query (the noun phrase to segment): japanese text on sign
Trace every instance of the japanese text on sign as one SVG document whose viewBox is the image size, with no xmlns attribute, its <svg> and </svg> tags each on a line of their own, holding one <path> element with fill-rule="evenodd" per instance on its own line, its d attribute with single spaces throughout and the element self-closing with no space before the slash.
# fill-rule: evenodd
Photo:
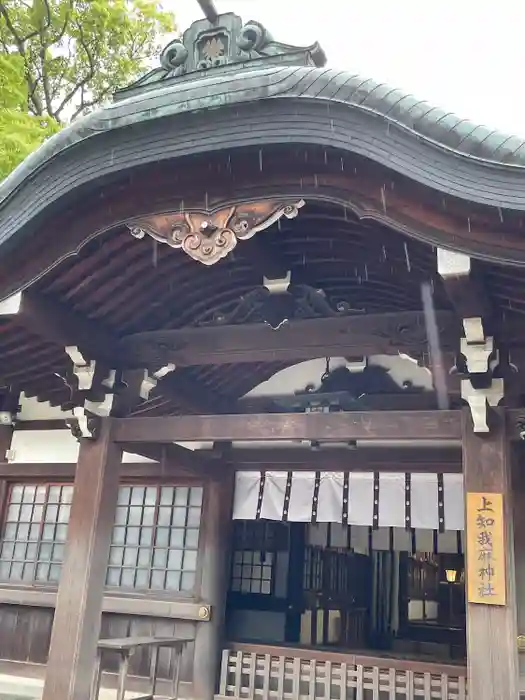
<svg viewBox="0 0 525 700">
<path fill-rule="evenodd" d="M 503 507 L 503 494 L 487 493 L 467 493 L 467 575 L 468 601 L 474 603 L 498 605 L 506 605 L 506 585 Z"/>
</svg>

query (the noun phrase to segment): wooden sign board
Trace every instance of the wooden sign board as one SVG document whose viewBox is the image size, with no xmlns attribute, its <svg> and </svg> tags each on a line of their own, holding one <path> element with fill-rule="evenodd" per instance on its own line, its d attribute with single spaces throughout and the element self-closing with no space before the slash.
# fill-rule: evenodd
<svg viewBox="0 0 525 700">
<path fill-rule="evenodd" d="M 506 570 L 504 524 L 503 495 L 499 493 L 466 493 L 467 570 L 467 592 L 468 602 L 473 603 L 504 606 L 506 602 Z"/>
</svg>

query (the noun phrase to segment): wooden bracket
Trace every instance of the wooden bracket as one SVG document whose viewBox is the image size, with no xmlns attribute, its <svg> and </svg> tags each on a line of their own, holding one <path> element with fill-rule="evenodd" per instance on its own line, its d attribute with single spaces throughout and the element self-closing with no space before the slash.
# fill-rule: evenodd
<svg viewBox="0 0 525 700">
<path fill-rule="evenodd" d="M 285 277 L 281 278 L 267 278 L 266 275 L 263 279 L 263 286 L 272 294 L 283 294 L 288 291 L 289 286 L 291 282 L 291 271 L 287 271 Z"/>
<path fill-rule="evenodd" d="M 69 428 L 73 437 L 80 441 L 81 439 L 96 440 L 100 433 L 100 428 L 101 418 L 93 414 L 86 410 L 85 406 L 78 406 L 73 409 L 74 417 L 66 419 L 66 424 Z"/>
<path fill-rule="evenodd" d="M 480 271 L 478 267 L 473 270 L 473 264 L 470 256 L 453 251 L 437 248 L 437 270 L 443 281 L 444 286 L 457 315 L 461 320 L 467 344 L 484 344 L 487 333 L 487 324 L 491 317 L 492 306 L 485 292 L 485 286 L 479 278 Z"/>
<path fill-rule="evenodd" d="M 148 369 L 144 370 L 144 377 L 140 386 L 139 392 L 140 396 L 143 400 L 148 400 L 151 392 L 157 385 L 159 380 L 175 370 L 176 365 L 172 363 L 169 363 L 152 374 L 149 374 Z"/>
<path fill-rule="evenodd" d="M 489 361 L 494 354 L 494 340 L 491 336 L 480 342 L 470 343 L 467 338 L 461 338 L 461 354 L 465 357 L 468 373 L 479 374 L 487 373 L 490 369 Z"/>
<path fill-rule="evenodd" d="M 461 383 L 461 393 L 462 399 L 468 403 L 471 413 L 475 433 L 486 433 L 490 432 L 489 417 L 489 407 L 496 407 L 504 397 L 504 380 L 501 378 L 493 378 L 490 385 L 484 388 L 474 388 L 470 379 L 464 379 Z"/>
<path fill-rule="evenodd" d="M 92 388 L 96 367 L 96 362 L 87 360 L 77 346 L 66 346 L 65 351 L 73 363 L 73 373 L 76 377 L 78 382 L 78 388 L 81 392 Z"/>
<path fill-rule="evenodd" d="M 73 418 L 66 419 L 66 424 L 70 429 L 73 436 L 78 439 L 85 439 L 96 440 L 100 432 L 100 419 L 112 415 L 117 387 L 117 373 L 115 369 L 104 370 L 102 365 L 97 366 L 95 361 L 87 362 L 76 346 L 67 346 L 66 351 L 73 363 L 73 371 L 78 380 L 78 389 L 72 389 L 73 409 Z"/>
</svg>

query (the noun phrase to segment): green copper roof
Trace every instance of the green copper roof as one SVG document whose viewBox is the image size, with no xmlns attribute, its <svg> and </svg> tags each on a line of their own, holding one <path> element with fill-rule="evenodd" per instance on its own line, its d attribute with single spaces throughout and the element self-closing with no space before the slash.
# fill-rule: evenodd
<svg viewBox="0 0 525 700">
<path fill-rule="evenodd" d="M 525 141 L 475 124 L 390 87 L 342 70 L 325 67 L 325 54 L 318 44 L 301 48 L 276 42 L 258 22 L 249 22 L 243 26 L 241 19 L 233 14 L 224 14 L 214 26 L 207 20 L 198 20 L 185 33 L 182 39 L 170 43 L 162 53 L 159 66 L 132 85 L 118 92 L 113 103 L 73 123 L 48 141 L 17 168 L 0 186 L 0 243 L 11 236 L 41 210 L 61 197 L 67 191 L 120 169 L 182 154 L 169 149 L 177 140 L 179 132 L 175 121 L 164 134 L 165 145 L 155 154 L 136 146 L 132 165 L 123 165 L 102 141 L 130 126 L 160 124 L 160 120 L 202 112 L 210 114 L 207 138 L 195 135 L 194 150 L 200 152 L 213 148 L 212 139 L 216 110 L 261 101 L 285 101 L 300 113 L 302 106 L 316 104 L 325 113 L 306 140 L 356 151 L 427 185 L 464 198 L 476 200 L 475 188 L 461 190 L 461 182 L 450 188 L 450 173 L 474 163 L 477 167 L 497 169 L 509 180 L 507 200 L 497 189 L 476 201 L 512 208 L 524 186 L 515 179 L 525 165 Z M 446 168 L 432 156 L 407 171 L 396 151 L 400 137 L 449 155 Z M 17 197 L 24 198 L 25 187 L 39 179 L 39 199 L 33 193 L 31 205 L 10 206 Z M 340 127 L 330 110 L 345 108 L 353 114 L 351 126 Z M 367 133 L 367 123 L 383 134 L 392 132 L 392 138 L 379 146 L 376 138 Z M 86 165 L 99 149 L 105 149 L 102 163 L 90 169 Z M 55 175 L 52 165 L 67 159 L 69 171 L 58 167 Z M 221 148 L 237 145 L 233 131 L 231 143 L 222 143 Z M 275 136 L 282 142 L 288 140 L 285 132 Z M 470 181 L 478 177 L 473 170 Z"/>
</svg>

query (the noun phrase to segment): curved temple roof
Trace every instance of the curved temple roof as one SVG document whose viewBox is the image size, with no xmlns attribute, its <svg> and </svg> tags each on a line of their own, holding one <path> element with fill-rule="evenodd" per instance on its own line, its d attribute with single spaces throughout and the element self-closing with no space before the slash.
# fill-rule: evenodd
<svg viewBox="0 0 525 700">
<path fill-rule="evenodd" d="M 103 176 L 160 160 L 241 145 L 284 142 L 317 143 L 353 151 L 436 190 L 483 205 L 524 211 L 525 143 L 521 138 L 506 135 L 470 122 L 389 87 L 341 70 L 325 68 L 325 54 L 317 44 L 302 49 L 276 42 L 257 21 L 244 24 L 235 14 L 224 14 L 214 26 L 206 20 L 198 20 L 185 32 L 184 37 L 169 44 L 160 56 L 160 66 L 129 87 L 118 92 L 113 103 L 77 121 L 49 140 L 0 184 L 0 245 L 13 237 L 46 208 L 82 186 L 100 180 Z M 214 121 L 212 110 L 241 107 L 244 103 L 299 100 L 305 119 L 286 134 L 279 124 L 263 133 L 244 133 L 242 140 L 230 128 L 226 137 L 209 138 Z M 119 152 L 118 135 L 131 126 L 166 123 L 163 143 L 147 138 L 147 131 L 133 144 L 134 159 Z M 209 110 L 211 126 L 206 138 L 200 131 L 191 141 L 187 119 L 182 124 L 180 116 Z M 175 119 L 173 124 L 160 120 Z M 343 117 L 340 108 L 348 108 Z"/>
<path fill-rule="evenodd" d="M 81 338 L 95 354 L 105 347 L 113 364 L 127 338 L 180 330 L 191 334 L 197 326 L 261 324 L 269 316 L 258 307 L 266 277 L 279 285 L 292 279 L 288 302 L 308 319 L 336 317 L 338 313 L 390 314 L 394 326 L 376 331 L 390 349 L 407 332 L 398 315 L 420 313 L 422 281 L 433 283 L 435 308 L 453 323 L 450 300 L 437 270 L 435 246 L 452 248 L 476 257 L 472 271 L 492 303 L 495 329 L 510 318 L 520 326 L 525 310 L 525 151 L 523 141 L 478 127 L 392 89 L 329 67 L 319 45 L 300 48 L 278 43 L 256 22 L 243 23 L 237 15 L 225 14 L 215 25 L 201 19 L 162 52 L 159 67 L 116 95 L 114 103 L 73 123 L 35 152 L 0 187 L 0 301 L 31 284 L 20 310 L 0 312 L 2 376 L 4 383 L 54 405 L 68 404 L 70 392 L 63 380 L 71 364 L 63 346 L 72 344 L 60 330 L 38 326 L 40 304 L 82 331 Z M 173 374 L 143 410 L 161 413 L 230 411 L 240 396 L 297 359 L 297 354 L 264 352 L 256 360 L 183 349 Z M 224 232 L 225 220 L 243 243 L 224 256 L 224 241 L 212 268 L 199 263 L 172 235 L 204 231 L 215 244 Z M 311 353 L 324 356 L 324 336 L 320 338 Z M 525 360 L 512 358 L 521 370 Z"/>
</svg>

